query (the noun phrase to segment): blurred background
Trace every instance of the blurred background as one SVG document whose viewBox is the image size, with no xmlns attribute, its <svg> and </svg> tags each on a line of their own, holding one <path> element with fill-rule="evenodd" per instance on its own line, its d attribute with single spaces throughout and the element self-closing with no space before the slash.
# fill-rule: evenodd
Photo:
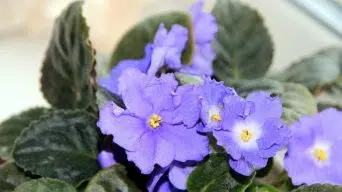
<svg viewBox="0 0 342 192">
<path fill-rule="evenodd" d="M 29 107 L 47 105 L 42 96 L 39 89 L 40 68 L 50 36 L 54 20 L 59 14 L 72 0 L 0 0 L 0 88 L 1 92 L 0 103 L 0 121 Z M 325 47 L 335 45 L 342 45 L 342 0 L 241 0 L 257 10 L 263 17 L 275 44 L 275 54 L 271 71 L 277 71 L 291 64 L 291 62 Z M 173 9 L 185 10 L 196 0 L 85 0 L 84 14 L 90 27 L 91 40 L 99 53 L 105 57 L 109 56 L 115 44 L 127 29 L 143 18 L 155 13 Z M 206 0 L 206 10 L 210 10 L 216 0 Z"/>
</svg>

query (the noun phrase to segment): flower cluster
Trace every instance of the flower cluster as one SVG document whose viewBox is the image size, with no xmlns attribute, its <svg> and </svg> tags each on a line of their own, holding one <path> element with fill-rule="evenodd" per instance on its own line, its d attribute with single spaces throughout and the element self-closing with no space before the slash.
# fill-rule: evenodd
<svg viewBox="0 0 342 192">
<path fill-rule="evenodd" d="M 342 141 L 337 133 L 340 124 L 329 125 L 330 120 L 341 117 L 340 111 L 330 110 L 323 112 L 316 117 L 306 117 L 289 129 L 282 120 L 282 104 L 280 98 L 264 91 L 251 92 L 245 99 L 238 95 L 234 89 L 214 80 L 210 77 L 213 73 L 212 65 L 215 55 L 212 46 L 218 27 L 213 16 L 202 11 L 203 1 L 199 1 L 189 9 L 193 20 L 195 43 L 195 50 L 191 66 L 186 66 L 181 64 L 181 56 L 188 40 L 188 30 L 182 26 L 177 24 L 172 25 L 169 32 L 162 23 L 154 36 L 154 41 L 146 45 L 144 58 L 140 60 L 125 60 L 118 63 L 111 71 L 109 77 L 100 80 L 100 86 L 121 97 L 125 107 L 121 108 L 116 103 L 110 102 L 100 108 L 100 118 L 97 124 L 103 134 L 113 136 L 113 142 L 124 150 L 128 160 L 133 162 L 140 169 L 142 174 L 148 174 L 151 178 L 147 186 L 150 191 L 168 191 L 185 190 L 187 178 L 193 169 L 210 153 L 208 135 L 216 137 L 217 145 L 222 146 L 229 155 L 229 164 L 231 168 L 241 175 L 250 176 L 257 170 L 265 167 L 269 158 L 274 157 L 277 152 L 289 145 L 285 162 L 285 166 L 295 184 L 325 183 L 342 183 L 341 176 L 332 171 L 328 172 L 326 168 L 332 169 L 338 167 L 337 163 L 340 156 L 339 147 Z M 158 76 L 159 69 L 164 66 L 174 71 L 199 75 L 202 79 L 202 83 L 198 85 L 180 85 L 172 72 Z M 103 169 L 116 163 L 113 151 L 103 150 L 97 158 Z M 314 168 L 302 170 L 309 165 Z"/>
</svg>

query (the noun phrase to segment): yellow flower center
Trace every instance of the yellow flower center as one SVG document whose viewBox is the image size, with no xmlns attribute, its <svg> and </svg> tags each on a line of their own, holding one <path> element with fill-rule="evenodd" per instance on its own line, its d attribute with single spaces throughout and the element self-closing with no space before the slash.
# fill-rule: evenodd
<svg viewBox="0 0 342 192">
<path fill-rule="evenodd" d="M 314 156 L 315 156 L 317 160 L 322 161 L 328 160 L 327 159 L 327 154 L 325 150 L 318 148 L 314 150 Z"/>
<path fill-rule="evenodd" d="M 218 114 L 214 114 L 211 116 L 211 120 L 216 121 L 221 121 L 222 120 L 220 115 Z"/>
<path fill-rule="evenodd" d="M 241 140 L 245 142 L 247 142 L 251 139 L 253 135 L 252 132 L 245 128 L 245 130 L 244 128 L 241 134 Z"/>
<path fill-rule="evenodd" d="M 162 121 L 162 119 L 159 115 L 155 114 L 154 114 L 150 117 L 149 122 L 150 127 L 155 129 L 155 128 L 159 127 Z"/>
</svg>

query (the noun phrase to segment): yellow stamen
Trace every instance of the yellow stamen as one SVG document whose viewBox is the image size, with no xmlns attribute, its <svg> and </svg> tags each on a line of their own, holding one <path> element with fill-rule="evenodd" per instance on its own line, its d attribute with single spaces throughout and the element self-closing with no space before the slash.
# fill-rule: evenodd
<svg viewBox="0 0 342 192">
<path fill-rule="evenodd" d="M 322 149 L 318 148 L 314 150 L 314 154 L 317 159 L 317 160 L 322 161 L 328 160 L 327 159 L 327 155 L 326 151 L 325 151 Z"/>
<path fill-rule="evenodd" d="M 150 117 L 149 122 L 150 127 L 155 129 L 155 128 L 159 127 L 162 121 L 162 118 L 158 115 L 154 114 Z"/>
<path fill-rule="evenodd" d="M 241 134 L 241 140 L 245 141 L 243 142 L 248 142 L 252 137 L 253 136 L 252 131 L 251 133 L 248 129 L 244 129 Z"/>
<path fill-rule="evenodd" d="M 221 121 L 222 120 L 220 115 L 219 114 L 215 114 L 211 116 L 211 120 L 212 120 L 215 121 L 213 120 L 217 121 Z"/>
</svg>

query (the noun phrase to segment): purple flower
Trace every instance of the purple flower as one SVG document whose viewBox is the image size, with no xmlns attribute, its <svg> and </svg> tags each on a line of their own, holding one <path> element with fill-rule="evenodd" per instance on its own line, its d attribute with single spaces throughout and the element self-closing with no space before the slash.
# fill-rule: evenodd
<svg viewBox="0 0 342 192">
<path fill-rule="evenodd" d="M 125 152 L 122 148 L 117 145 L 113 145 L 111 136 L 106 136 L 104 139 L 104 144 L 100 153 L 98 154 L 97 159 L 99 164 L 102 169 L 105 169 L 117 163 L 123 164 L 127 161 L 126 157 Z"/>
<path fill-rule="evenodd" d="M 126 69 L 120 77 L 119 82 L 118 89 L 127 109 L 122 109 L 113 103 L 109 103 L 100 110 L 100 117 L 98 122 L 98 126 L 104 135 L 113 135 L 113 141 L 126 150 L 128 160 L 133 161 L 143 174 L 150 174 L 156 164 L 162 167 L 167 167 L 174 159 L 181 162 L 190 161 L 200 161 L 209 153 L 207 137 L 201 135 L 196 132 L 196 128 L 189 128 L 181 122 L 175 122 L 174 117 L 177 116 L 177 106 L 174 105 L 174 97 L 178 84 L 173 74 L 164 74 L 159 78 L 153 76 L 149 76 L 136 69 Z"/>
<path fill-rule="evenodd" d="M 188 39 L 188 30 L 184 27 L 180 25 L 176 24 L 172 25 L 169 33 L 162 23 L 156 33 L 153 44 L 153 50 L 151 64 L 150 68 L 148 70 L 148 74 L 155 75 L 160 68 L 166 64 L 169 68 L 174 69 L 178 69 L 182 67 L 181 59 L 182 51 L 184 50 L 186 43 Z"/>
<path fill-rule="evenodd" d="M 172 185 L 172 184 L 166 180 L 158 187 L 158 189 L 154 191 L 156 192 L 179 192 L 182 191 L 177 189 L 173 186 Z"/>
<path fill-rule="evenodd" d="M 106 150 L 102 150 L 98 155 L 98 157 L 97 158 L 101 168 L 104 169 L 105 169 L 112 166 L 112 165 L 116 164 L 116 162 L 114 158 L 114 154 L 113 151 Z"/>
<path fill-rule="evenodd" d="M 218 145 L 223 146 L 230 156 L 229 165 L 237 172 L 246 176 L 251 175 L 255 169 L 259 169 L 265 167 L 268 159 L 274 155 L 287 144 L 289 137 L 289 130 L 285 125 L 281 119 L 282 111 L 282 105 L 280 99 L 277 97 L 271 97 L 269 93 L 260 91 L 252 93 L 245 99 L 238 96 L 232 96 L 224 98 L 224 108 L 222 114 L 222 130 L 214 130 L 213 133 L 217 140 Z"/>
<path fill-rule="evenodd" d="M 143 59 L 139 60 L 124 60 L 119 62 L 111 71 L 109 75 L 109 77 L 99 79 L 99 85 L 114 94 L 118 94 L 118 80 L 121 75 L 125 69 L 130 68 L 135 68 L 141 71 L 142 72 L 146 73 L 149 68 L 151 63 L 151 59 L 153 48 L 152 44 L 148 44 L 145 48 L 145 56 Z"/>
<path fill-rule="evenodd" d="M 163 177 L 159 182 L 157 186 L 152 190 L 148 190 L 148 192 L 183 192 L 186 190 L 182 190 L 178 189 L 171 184 L 167 177 Z"/>
<path fill-rule="evenodd" d="M 198 131 L 204 132 L 208 132 L 213 130 L 214 129 L 221 129 L 222 115 L 222 110 L 224 106 L 223 101 L 225 97 L 233 95 L 237 95 L 234 89 L 227 87 L 224 86 L 223 82 L 217 82 L 217 81 L 206 78 L 202 86 L 201 113 L 201 119 L 204 124 L 204 129 Z"/>
<path fill-rule="evenodd" d="M 181 191 L 186 190 L 186 186 L 187 180 L 190 174 L 196 167 L 194 163 L 192 163 L 186 162 L 188 163 L 173 162 L 169 167 L 155 170 L 156 171 L 151 174 L 151 179 L 149 183 L 148 190 L 150 192 L 155 192 L 153 191 L 162 192 L 168 192 Z"/>
<path fill-rule="evenodd" d="M 170 181 L 171 184 L 178 189 L 182 190 L 186 190 L 186 186 L 187 180 L 190 174 L 196 167 L 194 166 L 189 166 L 185 164 L 176 164 L 176 163 L 170 168 L 168 177 Z"/>
<path fill-rule="evenodd" d="M 147 44 L 145 48 L 145 57 L 140 60 L 124 60 L 119 62 L 110 72 L 109 77 L 105 78 L 101 78 L 99 81 L 100 86 L 106 89 L 115 94 L 118 94 L 118 78 L 122 75 L 123 71 L 129 68 L 135 68 L 144 73 L 147 73 L 154 76 L 161 67 L 166 63 L 170 68 L 177 69 L 181 67 L 181 55 L 187 41 L 187 29 L 177 24 L 171 26 L 171 29 L 168 33 L 167 30 L 162 23 L 156 33 L 153 44 Z"/>
<path fill-rule="evenodd" d="M 181 122 L 188 127 L 192 127 L 197 126 L 197 129 L 202 129 L 202 124 L 197 124 L 200 118 L 201 106 L 202 91 L 202 87 L 201 86 L 191 85 L 182 85 L 184 86 L 179 86 L 176 91 L 174 97 L 174 103 L 176 107 L 177 105 L 176 114 L 177 114 L 174 118 L 174 122 Z"/>
<path fill-rule="evenodd" d="M 204 2 L 203 0 L 200 0 L 192 6 L 189 10 L 192 16 L 193 25 L 194 29 L 194 33 L 195 49 L 191 66 L 184 66 L 181 71 L 184 72 L 193 74 L 211 76 L 213 73 L 213 68 L 212 63 L 216 56 L 215 52 L 213 49 L 212 44 L 215 38 L 215 36 L 218 31 L 218 26 L 216 22 L 216 18 L 209 13 L 203 12 L 202 10 Z"/>
<path fill-rule="evenodd" d="M 294 185 L 308 184 L 309 185 L 317 183 L 326 183 L 340 185 L 342 184 L 342 170 L 341 166 L 342 156 L 342 136 L 341 132 L 342 124 L 342 112 L 338 111 L 335 109 L 330 108 L 323 111 L 318 114 L 311 116 L 304 116 L 297 122 L 291 126 L 292 136 L 291 140 L 289 141 L 288 150 L 285 159 L 285 168 L 291 178 Z"/>
</svg>

